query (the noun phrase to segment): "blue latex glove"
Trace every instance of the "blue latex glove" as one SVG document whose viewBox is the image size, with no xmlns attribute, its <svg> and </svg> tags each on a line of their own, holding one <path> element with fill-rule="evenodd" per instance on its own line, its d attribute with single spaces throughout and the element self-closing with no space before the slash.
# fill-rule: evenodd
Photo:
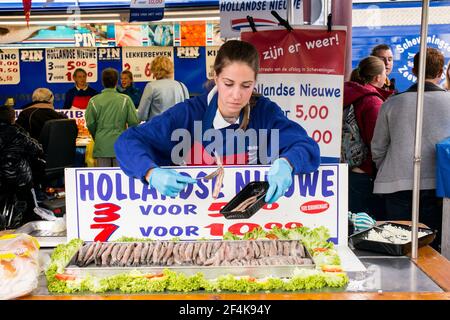
<svg viewBox="0 0 450 320">
<path fill-rule="evenodd" d="M 268 173 L 268 178 L 269 188 L 266 194 L 265 202 L 271 204 L 277 201 L 279 197 L 283 195 L 291 185 L 293 180 L 292 177 L 292 168 L 288 161 L 284 158 L 280 158 L 274 161 Z"/>
<path fill-rule="evenodd" d="M 172 169 L 154 168 L 150 175 L 149 182 L 150 186 L 155 188 L 163 195 L 171 197 L 175 197 L 186 187 L 188 183 L 197 183 L 197 180 L 183 175 Z"/>
<path fill-rule="evenodd" d="M 360 231 L 368 229 L 376 225 L 376 221 L 366 213 L 365 212 L 353 213 L 349 212 L 349 218 L 352 223 L 353 223 L 355 230 L 356 231 Z"/>
</svg>

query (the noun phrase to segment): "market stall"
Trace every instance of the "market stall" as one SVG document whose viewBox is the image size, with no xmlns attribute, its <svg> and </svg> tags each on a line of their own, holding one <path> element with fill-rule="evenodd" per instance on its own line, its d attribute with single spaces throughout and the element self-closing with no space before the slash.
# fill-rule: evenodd
<svg viewBox="0 0 450 320">
<path fill-rule="evenodd" d="M 434 234 L 429 230 L 419 235 L 419 255 L 410 259 L 406 250 L 397 255 L 358 250 L 348 240 L 347 189 L 347 166 L 339 163 L 341 123 L 332 120 L 342 118 L 342 92 L 346 38 L 345 29 L 327 27 L 260 30 L 246 31 L 243 38 L 258 45 L 261 52 L 269 43 L 269 49 L 261 54 L 265 61 L 262 65 L 262 81 L 257 90 L 284 105 L 286 117 L 301 124 L 320 146 L 322 163 L 318 170 L 310 174 L 295 175 L 293 183 L 280 200 L 272 204 L 263 203 L 246 217 L 229 220 L 223 210 L 248 184 L 264 181 L 269 167 L 260 165 L 226 166 L 220 180 L 206 178 L 215 166 L 173 167 L 179 173 L 199 180 L 194 186 L 190 185 L 176 198 L 166 197 L 137 179 L 128 178 L 119 168 L 74 168 L 65 170 L 67 232 L 55 242 L 39 232 L 56 230 L 36 225 L 25 233 L 35 235 L 41 247 L 37 258 L 46 266 L 45 274 L 38 277 L 37 284 L 25 299 L 225 299 L 450 299 L 450 263 L 427 245 Z M 151 47 L 149 39 L 142 39 L 129 46 L 119 41 L 118 36 L 130 31 L 116 25 L 115 42 L 105 41 L 107 48 L 70 48 L 8 49 L 3 54 L 8 55 L 11 65 L 17 65 L 13 76 L 1 78 L 16 97 L 26 98 L 13 91 L 29 68 L 43 68 L 38 80 L 61 91 L 66 89 L 72 75 L 64 69 L 77 65 L 89 67 L 90 81 L 98 83 L 98 69 L 113 65 L 134 70 L 139 83 L 151 80 L 148 70 L 149 58 L 160 55 L 170 56 L 176 63 L 176 78 L 186 80 L 198 94 L 203 89 L 201 85 L 211 74 L 211 57 L 217 53 L 210 38 L 204 32 L 212 34 L 214 26 L 206 22 L 199 30 L 176 23 L 172 32 L 191 34 L 190 38 L 183 40 L 174 36 L 175 47 Z M 85 132 L 83 111 L 65 110 L 70 117 L 77 118 L 80 135 L 76 146 L 83 147 L 89 144 L 89 137 Z M 238 204 L 242 212 L 256 203 L 260 193 L 254 192 L 252 202 Z M 205 46 L 197 46 L 196 36 L 198 30 L 207 39 Z M 387 247 L 395 242 L 379 233 L 380 241 Z M 404 249 L 416 243 L 410 236 L 400 245 Z M 21 262 L 24 254 L 7 257 Z M 79 39 L 91 44 L 87 36 Z M 289 58 L 300 54 L 304 59 Z M 305 47 L 308 53 L 298 52 Z M 335 55 L 328 59 L 331 50 Z M 136 32 L 142 35 L 142 27 Z"/>
</svg>

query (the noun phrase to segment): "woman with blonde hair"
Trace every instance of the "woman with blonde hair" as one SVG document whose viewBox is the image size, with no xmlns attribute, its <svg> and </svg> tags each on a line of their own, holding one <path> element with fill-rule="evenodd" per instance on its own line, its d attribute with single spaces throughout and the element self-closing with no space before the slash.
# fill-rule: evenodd
<svg viewBox="0 0 450 320">
<path fill-rule="evenodd" d="M 181 82 L 173 79 L 174 72 L 174 68 L 172 60 L 164 56 L 158 56 L 151 62 L 151 71 L 156 80 L 151 82 L 146 85 L 139 104 L 138 111 L 138 118 L 142 121 L 147 121 L 155 116 L 160 114 L 174 105 L 189 98 L 189 92 L 186 86 Z"/>
<path fill-rule="evenodd" d="M 354 213 L 361 212 L 367 212 L 376 216 L 376 220 L 380 220 L 378 216 L 382 210 L 376 206 L 377 202 L 374 198 L 373 193 L 373 181 L 376 175 L 376 171 L 372 158 L 370 148 L 375 126 L 380 108 L 383 103 L 393 92 L 383 89 L 386 79 L 386 71 L 384 62 L 379 58 L 374 56 L 370 56 L 363 59 L 359 62 L 358 67 L 353 70 L 350 81 L 344 83 L 344 106 L 353 105 L 357 124 L 360 132 L 361 137 L 368 150 L 367 156 L 359 166 L 355 167 L 349 168 L 349 211 Z"/>
</svg>

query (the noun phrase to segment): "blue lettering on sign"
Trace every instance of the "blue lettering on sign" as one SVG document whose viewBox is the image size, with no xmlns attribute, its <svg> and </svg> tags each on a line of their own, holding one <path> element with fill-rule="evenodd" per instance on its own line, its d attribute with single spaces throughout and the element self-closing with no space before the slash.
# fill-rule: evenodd
<svg viewBox="0 0 450 320">
<path fill-rule="evenodd" d="M 167 236 L 165 235 L 169 232 L 168 231 L 166 227 L 159 226 L 155 228 L 154 232 L 156 236 L 162 237 Z"/>
<path fill-rule="evenodd" d="M 79 174 L 78 187 L 81 201 L 93 201 L 99 199 L 106 202 L 111 200 L 114 195 L 116 201 L 121 201 L 126 199 L 148 201 L 159 199 L 165 201 L 167 197 L 158 193 L 156 189 L 140 182 L 140 180 L 132 178 L 128 178 L 128 185 L 122 181 L 123 176 L 120 172 L 113 175 L 106 173 L 99 174 L 96 181 L 93 172 Z M 323 170 L 308 174 L 298 175 L 294 176 L 295 181 L 285 193 L 286 198 L 297 194 L 296 190 L 297 180 L 299 189 L 298 194 L 301 196 L 316 196 L 318 187 L 324 197 L 334 196 L 336 192 L 333 178 L 336 174 L 334 170 Z M 208 198 L 217 178 L 208 181 L 198 180 L 196 184 L 188 184 L 185 190 L 180 191 L 179 198 L 185 200 L 193 197 L 200 200 Z M 235 194 L 239 193 L 247 184 L 253 181 L 267 181 L 267 170 L 243 170 L 235 173 Z M 153 208 L 144 207 L 141 211 L 146 215 L 150 214 Z M 181 214 L 176 207 L 166 207 L 173 211 L 169 214 Z M 166 212 L 162 207 L 156 212 L 163 216 Z M 198 177 L 206 176 L 203 171 Z M 221 191 L 219 198 L 225 197 Z M 186 214 L 186 208 L 184 208 L 184 214 Z M 196 214 L 194 207 L 193 214 Z M 139 186 L 143 189 L 138 190 Z"/>
<path fill-rule="evenodd" d="M 253 172 L 253 177 L 251 177 L 251 173 L 252 173 L 250 170 L 244 170 L 243 174 L 240 172 L 236 172 L 235 181 L 236 179 L 235 190 L 236 194 L 242 190 L 246 185 L 252 181 L 261 181 L 261 172 L 259 171 L 255 171 Z M 267 172 L 264 172 L 265 177 L 264 175 L 265 180 L 267 180 Z"/>
<path fill-rule="evenodd" d="M 208 197 L 209 193 L 207 186 L 203 183 L 203 180 L 198 180 L 197 185 L 200 190 L 195 191 L 195 195 L 200 199 L 205 199 Z"/>
<path fill-rule="evenodd" d="M 86 201 L 87 195 L 88 192 L 89 194 L 89 200 L 94 200 L 93 175 L 92 173 L 88 173 L 87 176 L 87 182 L 86 179 L 86 175 L 82 174 L 80 175 L 79 184 L 80 196 L 82 201 Z"/>
<path fill-rule="evenodd" d="M 122 192 L 122 184 L 121 175 L 120 173 L 116 173 L 116 182 L 117 192 L 116 197 L 117 195 L 117 200 L 123 200 L 127 198 L 127 196 L 126 194 Z"/>
<path fill-rule="evenodd" d="M 334 171 L 330 170 L 323 170 L 322 173 L 322 195 L 325 197 L 333 196 L 334 194 L 334 192 L 328 189 L 331 187 L 334 185 L 333 181 L 329 180 L 329 176 L 330 177 L 334 175 Z"/>
<path fill-rule="evenodd" d="M 136 180 L 134 178 L 130 177 L 129 178 L 129 187 L 130 185 L 129 192 L 129 197 L 131 200 L 135 200 L 140 198 L 140 196 L 135 190 L 135 186 Z"/>
<path fill-rule="evenodd" d="M 175 236 L 179 236 L 183 233 L 183 229 L 181 227 L 173 226 L 175 227 L 171 227 L 169 232 L 170 232 L 171 235 Z"/>
<path fill-rule="evenodd" d="M 97 183 L 97 187 L 99 198 L 104 201 L 109 201 L 107 200 L 111 199 L 113 189 L 111 177 L 109 175 L 105 174 L 100 174 Z M 104 187 L 106 187 L 106 190 L 104 190 Z"/>
<path fill-rule="evenodd" d="M 287 197 L 291 197 L 294 193 L 295 188 L 295 184 L 293 183 L 292 183 L 288 190 L 285 192 L 284 196 Z"/>
<path fill-rule="evenodd" d="M 149 236 L 163 237 L 168 234 L 173 237 L 178 237 L 184 235 L 188 237 L 193 236 L 199 236 L 198 232 L 199 228 L 196 226 L 187 226 L 183 227 L 179 226 L 173 226 L 169 228 L 164 226 L 149 226 L 147 227 L 139 227 L 140 231 L 143 237 L 151 237 Z"/>
<path fill-rule="evenodd" d="M 139 207 L 140 209 L 142 214 L 146 216 L 152 213 L 156 215 L 163 215 L 167 213 L 167 212 L 172 215 L 178 215 L 182 213 L 185 215 L 197 215 L 197 211 L 196 213 L 197 206 L 193 204 L 178 205 L 174 204 L 168 205 L 167 209 L 164 205 L 159 204 L 155 206 L 151 205 L 145 205 L 147 206 L 141 205 Z"/>
<path fill-rule="evenodd" d="M 308 174 L 298 175 L 299 187 L 301 196 L 306 196 L 307 192 L 310 196 L 315 196 L 317 187 L 318 177 L 319 171 L 315 171 L 312 175 L 312 180 L 311 178 L 311 174 Z"/>
<path fill-rule="evenodd" d="M 142 192 L 142 199 L 143 201 L 147 201 L 147 198 L 150 194 L 152 197 L 152 199 L 157 199 L 157 192 L 155 188 L 151 187 L 149 186 L 151 185 L 144 185 Z"/>
</svg>

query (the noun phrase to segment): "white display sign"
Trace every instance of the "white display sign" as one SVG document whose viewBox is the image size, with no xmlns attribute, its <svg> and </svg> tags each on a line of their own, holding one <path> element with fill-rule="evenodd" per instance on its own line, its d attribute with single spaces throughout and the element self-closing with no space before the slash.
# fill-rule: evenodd
<svg viewBox="0 0 450 320">
<path fill-rule="evenodd" d="M 347 220 L 347 166 L 343 164 L 324 164 L 314 173 L 294 176 L 293 183 L 289 190 L 274 204 L 265 206 L 248 219 L 226 219 L 219 211 L 249 182 L 263 180 L 270 166 L 226 166 L 223 186 L 217 200 L 211 197 L 215 179 L 209 181 L 199 180 L 197 184 L 190 185 L 175 198 L 170 198 L 163 196 L 137 179 L 129 178 L 118 168 L 69 168 L 65 170 L 67 235 L 69 239 L 78 238 L 88 241 L 98 240 L 103 241 L 115 240 L 123 236 L 159 240 L 177 237 L 188 240 L 201 238 L 220 239 L 227 231 L 240 235 L 258 226 L 268 231 L 274 226 L 289 228 L 303 225 L 310 227 L 326 226 L 330 231 L 331 240 L 337 244 L 347 246 Z M 177 171 L 195 178 L 204 176 L 212 171 L 214 167 L 171 167 Z"/>
<path fill-rule="evenodd" d="M 97 82 L 98 65 L 97 60 L 97 48 L 49 48 L 45 50 L 47 82 L 50 83 L 69 83 L 73 82 L 73 73 L 77 68 L 81 68 L 85 70 L 87 74 L 87 82 Z"/>
<path fill-rule="evenodd" d="M 215 46 L 213 47 L 205 47 L 206 53 L 206 75 L 207 79 L 213 79 L 214 77 L 214 65 L 215 59 L 217 55 L 218 49 L 219 51 L 220 46 Z"/>
<path fill-rule="evenodd" d="M 260 27 L 275 27 L 279 25 L 278 21 L 271 13 L 272 10 L 277 12 L 283 19 L 287 20 L 287 0 L 219 0 L 221 37 L 226 38 L 235 37 L 239 37 L 241 29 L 249 27 L 247 16 L 251 16 L 257 29 Z M 289 22 L 292 24 L 303 24 L 303 0 L 291 0 L 294 20 Z"/>
<path fill-rule="evenodd" d="M 241 39 L 251 43 L 258 49 L 260 60 L 260 71 L 258 75 L 256 90 L 261 94 L 276 102 L 284 111 L 288 118 L 300 124 L 315 141 L 319 144 L 322 162 L 339 162 L 340 157 L 343 103 L 343 93 L 345 57 L 345 44 L 346 34 L 345 27 L 336 27 L 329 33 L 325 27 L 294 27 L 293 31 L 288 31 L 284 28 L 266 28 L 257 32 L 247 31 L 248 29 L 241 33 Z"/>
<path fill-rule="evenodd" d="M 151 81 L 155 79 L 151 71 L 151 64 L 154 58 L 160 56 L 165 56 L 169 58 L 173 61 L 173 47 L 122 47 L 122 66 L 123 70 L 130 70 L 133 74 L 133 78 L 134 82 L 146 82 Z"/>
<path fill-rule="evenodd" d="M 20 83 L 20 72 L 19 53 L 19 49 L 0 49 L 0 84 L 4 85 L 9 84 L 16 84 Z"/>
</svg>

